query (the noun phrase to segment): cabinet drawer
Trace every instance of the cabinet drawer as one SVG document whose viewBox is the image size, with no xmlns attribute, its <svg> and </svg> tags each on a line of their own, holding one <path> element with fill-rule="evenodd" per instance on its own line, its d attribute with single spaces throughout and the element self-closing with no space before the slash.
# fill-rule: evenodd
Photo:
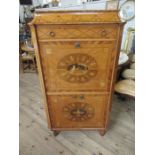
<svg viewBox="0 0 155 155">
<path fill-rule="evenodd" d="M 112 73 L 114 62 L 114 58 L 117 52 L 113 52 L 114 48 L 114 42 L 105 42 L 97 41 L 95 42 L 62 42 L 40 43 L 40 52 L 42 67 L 43 72 L 44 76 L 45 85 L 47 92 L 64 91 L 99 91 L 97 90 L 104 91 L 109 91 L 110 87 L 110 84 Z"/>
<path fill-rule="evenodd" d="M 73 25 L 75 26 L 67 25 L 69 26 L 63 25 L 64 26 L 58 25 L 38 25 L 37 28 L 37 36 L 39 39 L 40 40 L 46 40 L 51 39 L 49 40 L 60 39 L 93 39 L 97 38 L 104 39 L 115 39 L 117 34 L 117 26 L 119 25 L 112 24 L 114 25 L 109 24 L 109 25 L 96 25 L 90 26 L 92 25 Z"/>
<path fill-rule="evenodd" d="M 50 114 L 51 119 L 53 123 L 53 127 L 56 128 L 92 128 L 99 127 L 97 128 L 104 127 L 106 116 L 107 107 L 108 101 L 108 96 L 110 95 L 86 95 L 82 94 L 80 95 L 61 95 L 63 96 L 55 95 L 49 96 L 47 97 L 48 99 Z"/>
</svg>

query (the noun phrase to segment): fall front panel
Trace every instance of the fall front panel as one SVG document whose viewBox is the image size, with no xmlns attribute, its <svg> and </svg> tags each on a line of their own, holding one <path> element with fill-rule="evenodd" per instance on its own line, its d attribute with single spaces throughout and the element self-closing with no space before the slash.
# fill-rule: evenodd
<svg viewBox="0 0 155 155">
<path fill-rule="evenodd" d="M 115 42 L 111 41 L 77 41 L 79 42 L 71 41 L 57 42 L 53 41 L 55 42 L 39 43 L 40 47 L 40 52 L 41 62 L 43 70 L 45 85 L 47 92 L 64 91 L 110 91 L 110 84 L 112 76 L 112 72 L 114 67 L 114 63 L 116 52 L 114 48 L 115 46 Z"/>
</svg>

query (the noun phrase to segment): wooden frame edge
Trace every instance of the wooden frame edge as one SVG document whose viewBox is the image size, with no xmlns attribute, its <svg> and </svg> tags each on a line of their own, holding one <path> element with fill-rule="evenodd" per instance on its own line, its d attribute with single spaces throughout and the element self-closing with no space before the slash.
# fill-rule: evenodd
<svg viewBox="0 0 155 155">
<path fill-rule="evenodd" d="M 37 61 L 37 65 L 38 69 L 39 77 L 40 84 L 43 97 L 43 100 L 46 113 L 47 120 L 48 124 L 48 128 L 52 129 L 50 128 L 52 128 L 52 123 L 50 117 L 49 111 L 48 108 L 47 97 L 45 92 L 45 88 L 43 76 L 42 69 L 41 65 L 39 52 L 37 39 L 35 25 L 31 24 L 28 26 L 30 26 L 32 38 L 33 43 L 35 51 L 35 53 Z"/>
<path fill-rule="evenodd" d="M 105 124 L 105 129 L 106 129 L 109 123 L 109 114 L 112 108 L 112 101 L 114 93 L 114 87 L 116 80 L 117 73 L 118 61 L 120 53 L 119 50 L 120 52 L 121 47 L 122 37 L 123 33 L 121 32 L 123 32 L 124 24 L 119 24 L 118 34 L 117 37 L 117 41 L 116 45 L 117 45 L 115 49 L 117 53 L 114 64 L 114 68 L 113 70 L 111 83 L 110 90 L 111 94 L 109 96 L 107 110 L 106 118 L 107 117 Z"/>
</svg>

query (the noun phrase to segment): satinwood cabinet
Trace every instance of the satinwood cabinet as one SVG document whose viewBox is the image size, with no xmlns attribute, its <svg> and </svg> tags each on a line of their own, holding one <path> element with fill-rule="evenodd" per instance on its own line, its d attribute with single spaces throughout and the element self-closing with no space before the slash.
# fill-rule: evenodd
<svg viewBox="0 0 155 155">
<path fill-rule="evenodd" d="M 61 131 L 66 130 L 98 130 L 102 136 L 107 128 L 112 99 L 114 85 L 116 74 L 121 42 L 124 23 L 120 19 L 118 15 L 118 11 L 50 11 L 45 9 L 43 10 L 37 10 L 33 20 L 30 24 L 34 46 L 36 54 L 41 85 L 42 89 L 49 128 L 54 131 L 55 135 Z"/>
</svg>

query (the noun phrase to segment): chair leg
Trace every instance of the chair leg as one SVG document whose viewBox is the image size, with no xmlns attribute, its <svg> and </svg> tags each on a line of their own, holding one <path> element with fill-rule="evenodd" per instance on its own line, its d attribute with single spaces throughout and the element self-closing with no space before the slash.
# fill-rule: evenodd
<svg viewBox="0 0 155 155">
<path fill-rule="evenodd" d="M 19 73 L 24 73 L 24 67 L 21 57 L 19 57 Z"/>
<path fill-rule="evenodd" d="M 34 59 L 32 60 L 33 64 L 33 68 L 35 71 L 35 63 Z"/>
<path fill-rule="evenodd" d="M 37 74 L 37 67 L 36 63 L 35 58 L 31 61 L 33 61 L 34 70 L 36 71 Z"/>
</svg>

